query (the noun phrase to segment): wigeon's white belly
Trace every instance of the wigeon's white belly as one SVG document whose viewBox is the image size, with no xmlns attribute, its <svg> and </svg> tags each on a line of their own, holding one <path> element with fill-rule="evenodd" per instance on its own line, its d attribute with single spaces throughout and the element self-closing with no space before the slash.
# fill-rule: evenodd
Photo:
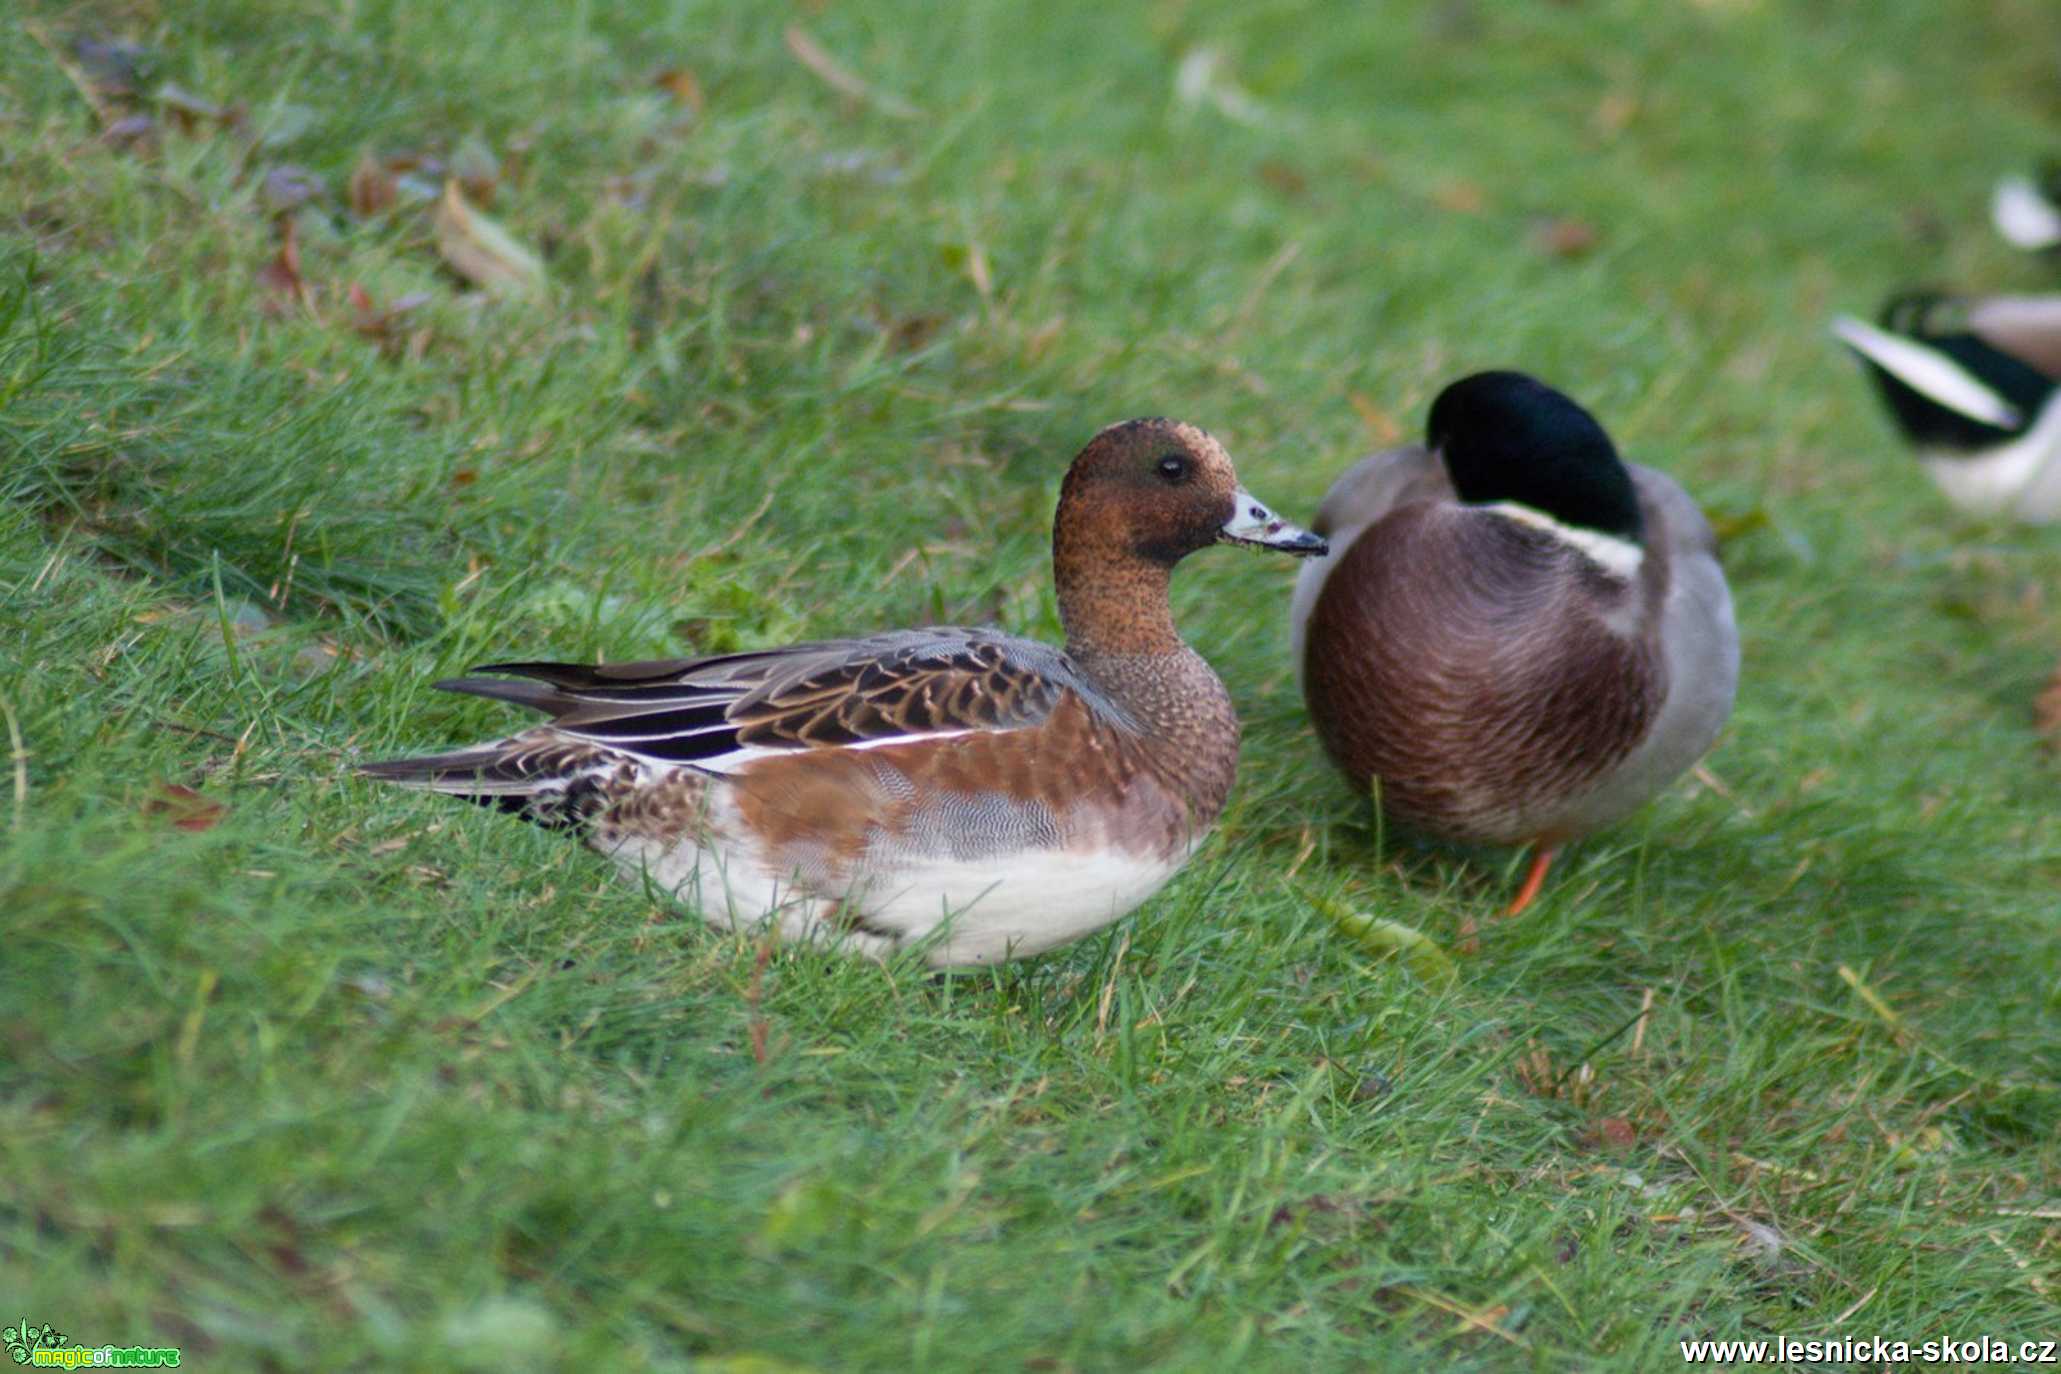
<svg viewBox="0 0 2061 1374">
<path fill-rule="evenodd" d="M 938 967 L 988 964 L 1034 955 L 1074 940 L 1119 920 L 1158 890 L 1180 868 L 1180 863 L 1139 857 L 1116 850 L 1085 852 L 1060 849 L 1036 851 L 982 861 L 937 861 L 871 879 L 858 902 L 867 926 L 896 931 L 904 944 L 936 940 L 927 950 L 928 961 Z"/>
<path fill-rule="evenodd" d="M 924 945 L 927 962 L 936 967 L 980 965 L 1036 955 L 1091 933 L 1122 918 L 1164 885 L 1188 859 L 1190 848 L 1169 856 L 1138 855 L 1117 847 L 1041 848 L 968 860 L 912 855 L 872 866 L 855 880 L 833 882 L 822 868 L 790 862 L 784 870 L 772 866 L 747 837 L 726 833 L 724 805 L 717 799 L 700 840 L 629 837 L 607 852 L 628 875 L 661 887 L 719 929 L 749 930 L 772 924 L 784 938 L 812 940 L 883 958 L 909 945 Z"/>
</svg>

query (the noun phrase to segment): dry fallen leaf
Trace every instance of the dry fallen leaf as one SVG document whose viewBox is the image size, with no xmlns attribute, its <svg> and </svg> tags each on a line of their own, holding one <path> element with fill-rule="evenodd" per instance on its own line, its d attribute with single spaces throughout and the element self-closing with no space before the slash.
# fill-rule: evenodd
<svg viewBox="0 0 2061 1374">
<path fill-rule="evenodd" d="M 133 114 L 114 120 L 107 126 L 102 136 L 105 141 L 115 146 L 138 147 L 150 144 L 157 133 L 156 123 L 149 115 Z"/>
<path fill-rule="evenodd" d="M 1572 259 L 1586 255 L 1597 246 L 1600 236 L 1596 228 L 1587 221 L 1575 217 L 1555 216 L 1535 221 L 1530 237 L 1531 246 L 1541 254 L 1564 259 Z"/>
<path fill-rule="evenodd" d="M 259 271 L 259 282 L 270 291 L 291 299 L 312 313 L 313 303 L 307 282 L 302 275 L 295 224 L 291 217 L 281 217 L 280 222 L 280 247 L 276 256 Z"/>
<path fill-rule="evenodd" d="M 142 46 L 122 40 L 99 40 L 82 37 L 70 43 L 70 55 L 78 70 L 102 96 L 133 96 L 139 91 L 148 72 L 157 65 L 155 54 Z"/>
<path fill-rule="evenodd" d="M 917 118 L 922 112 L 907 101 L 891 93 L 878 90 L 844 67 L 798 25 L 789 25 L 783 33 L 786 45 L 795 58 L 827 84 L 852 99 L 869 104 L 894 118 Z"/>
<path fill-rule="evenodd" d="M 1441 182 L 1431 191 L 1431 200 L 1441 208 L 1455 213 L 1478 214 L 1484 210 L 1487 202 L 1485 193 L 1478 184 L 1468 180 L 1456 178 Z"/>
<path fill-rule="evenodd" d="M 1595 1127 L 1596 1138 L 1602 1145 L 1615 1149 L 1630 1149 L 1636 1144 L 1638 1139 L 1636 1130 L 1626 1118 L 1615 1116 L 1606 1116 L 1597 1121 Z"/>
<path fill-rule="evenodd" d="M 653 79 L 652 86 L 667 92 L 676 103 L 684 107 L 694 115 L 699 116 L 704 109 L 705 99 L 701 85 L 693 72 L 683 68 L 669 68 L 659 72 Z"/>
<path fill-rule="evenodd" d="M 327 184 L 320 175 L 294 164 L 283 164 L 268 170 L 262 184 L 262 197 L 267 209 L 276 214 L 284 214 L 326 194 Z"/>
<path fill-rule="evenodd" d="M 206 123 L 225 128 L 235 128 L 244 121 L 247 113 L 242 106 L 224 107 L 208 101 L 172 83 L 164 83 L 156 92 L 156 101 L 171 117 L 183 133 L 194 134 Z"/>
<path fill-rule="evenodd" d="M 161 784 L 156 794 L 146 800 L 141 807 L 144 815 L 167 818 L 174 827 L 191 832 L 202 832 L 213 828 L 227 812 L 226 804 L 209 798 L 191 787 L 175 784 Z"/>
<path fill-rule="evenodd" d="M 352 212 L 362 218 L 368 218 L 390 209 L 396 202 L 398 195 L 394 174 L 368 153 L 361 156 L 350 176 L 347 186 L 347 201 Z"/>
<path fill-rule="evenodd" d="M 1308 178 L 1300 171 L 1288 163 L 1277 160 L 1268 160 L 1260 163 L 1257 172 L 1261 180 L 1276 191 L 1291 197 L 1299 197 L 1308 190 Z"/>
<path fill-rule="evenodd" d="M 2047 748 L 2061 752 L 2061 664 L 2057 666 L 2047 684 L 2036 699 L 2034 709 L 2037 729 Z"/>
<path fill-rule="evenodd" d="M 381 344 L 383 348 L 396 348 L 402 341 L 397 326 L 403 323 L 406 315 L 428 303 L 432 297 L 424 292 L 407 293 L 382 309 L 361 284 L 354 282 L 347 288 L 346 299 L 352 310 L 352 327 L 356 332 Z"/>
<path fill-rule="evenodd" d="M 1613 137 L 1622 131 L 1638 113 L 1639 103 L 1636 97 L 1626 92 L 1612 91 L 1601 98 L 1591 115 L 1590 123 L 1593 130 L 1604 137 Z"/>
<path fill-rule="evenodd" d="M 468 205 L 455 179 L 447 180 L 434 217 L 436 241 L 440 255 L 460 275 L 488 292 L 504 295 L 526 295 L 542 290 L 546 274 L 541 260 L 493 220 Z"/>
</svg>

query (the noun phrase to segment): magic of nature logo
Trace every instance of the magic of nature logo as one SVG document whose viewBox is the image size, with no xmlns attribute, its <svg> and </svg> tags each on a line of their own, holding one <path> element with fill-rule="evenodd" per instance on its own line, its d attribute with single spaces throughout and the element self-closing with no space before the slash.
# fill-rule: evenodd
<svg viewBox="0 0 2061 1374">
<path fill-rule="evenodd" d="M 45 1323 L 39 1329 L 23 1318 L 0 1332 L 0 1341 L 17 1365 L 29 1363 L 33 1351 L 40 1348 L 58 1348 L 69 1344 L 69 1338 Z"/>
<path fill-rule="evenodd" d="M 73 1369 L 84 1367 L 143 1368 L 152 1367 L 178 1367 L 182 1361 L 180 1349 L 172 1347 L 119 1347 L 108 1345 L 92 1348 L 74 1345 L 69 1337 L 45 1323 L 39 1327 L 23 1318 L 0 1332 L 0 1343 L 16 1364 Z"/>
</svg>

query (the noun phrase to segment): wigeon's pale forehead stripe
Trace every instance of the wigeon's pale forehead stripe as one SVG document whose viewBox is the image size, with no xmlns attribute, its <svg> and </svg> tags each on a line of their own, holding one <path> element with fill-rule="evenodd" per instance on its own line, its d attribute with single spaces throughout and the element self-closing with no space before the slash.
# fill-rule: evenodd
<svg viewBox="0 0 2061 1374">
<path fill-rule="evenodd" d="M 1173 422 L 1170 426 L 1174 434 L 1195 451 L 1228 460 L 1228 455 L 1222 444 L 1212 434 L 1187 422 Z"/>
<path fill-rule="evenodd" d="M 1156 431 L 1196 453 L 1230 463 L 1229 455 L 1222 443 L 1207 431 L 1189 422 L 1155 417 L 1142 417 L 1113 423 L 1106 426 L 1094 436 L 1095 442 L 1125 431 Z"/>
</svg>

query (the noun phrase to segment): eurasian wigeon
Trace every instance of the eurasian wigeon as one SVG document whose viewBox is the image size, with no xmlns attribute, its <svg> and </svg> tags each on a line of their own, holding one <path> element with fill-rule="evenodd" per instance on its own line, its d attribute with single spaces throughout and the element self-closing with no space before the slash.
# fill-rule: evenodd
<svg viewBox="0 0 2061 1374">
<path fill-rule="evenodd" d="M 1626 816 L 1695 762 L 1711 745 L 1733 706 L 1740 645 L 1712 530 L 1693 500 L 1666 474 L 1623 463 L 1601 425 L 1567 396 L 1520 372 L 1477 373 L 1447 386 L 1430 409 L 1427 446 L 1405 446 L 1363 459 L 1333 483 L 1313 525 L 1332 551 L 1302 569 L 1291 604 L 1293 646 L 1308 707 L 1324 747 L 1358 789 L 1374 788 L 1385 816 L 1450 842 L 1534 846 L 1531 869 L 1508 914 L 1521 912 L 1537 893 L 1557 847 Z"/>
<path fill-rule="evenodd" d="M 647 877 L 721 928 L 775 922 L 781 933 L 877 955 L 920 946 L 933 966 L 976 965 L 1041 953 L 1117 921 L 1161 887 L 1196 852 L 1233 785 L 1240 730 L 1227 690 L 1177 632 L 1168 599 L 1170 572 L 1188 553 L 1223 542 L 1318 555 L 1325 541 L 1280 519 L 1241 488 L 1223 446 L 1195 425 L 1145 418 L 1104 428 L 1075 458 L 1062 484 L 1053 530 L 1053 569 L 1065 649 L 984 629 L 926 628 L 693 659 L 594 666 L 552 663 L 495 664 L 437 687 L 514 702 L 550 714 L 550 722 L 469 750 L 363 766 L 373 778 L 449 793 L 578 833 L 639 881 Z"/>
</svg>

